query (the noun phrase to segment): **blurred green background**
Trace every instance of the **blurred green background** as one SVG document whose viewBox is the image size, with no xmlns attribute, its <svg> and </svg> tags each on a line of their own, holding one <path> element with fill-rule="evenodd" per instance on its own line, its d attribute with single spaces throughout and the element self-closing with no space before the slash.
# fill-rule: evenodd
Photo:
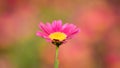
<svg viewBox="0 0 120 68">
<path fill-rule="evenodd" d="M 36 31 L 38 31 L 39 30 L 38 25 L 41 21 L 45 23 L 47 22 L 51 22 L 54 20 L 60 20 L 60 19 L 65 23 L 71 23 L 75 24 L 82 31 L 73 38 L 59 48 L 59 52 L 60 68 L 120 68 L 120 1 L 118 0 L 0 0 L 0 68 L 53 68 L 55 51 L 55 46 L 48 42 L 44 39 L 36 36 Z"/>
</svg>

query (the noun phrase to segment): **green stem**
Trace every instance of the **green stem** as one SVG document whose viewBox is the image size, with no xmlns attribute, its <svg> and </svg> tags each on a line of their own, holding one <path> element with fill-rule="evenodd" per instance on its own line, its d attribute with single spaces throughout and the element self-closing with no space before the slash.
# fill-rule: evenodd
<svg viewBox="0 0 120 68">
<path fill-rule="evenodd" d="M 56 46 L 56 52 L 55 57 L 54 68 L 58 68 L 59 64 L 58 56 L 59 48 L 60 47 Z"/>
</svg>

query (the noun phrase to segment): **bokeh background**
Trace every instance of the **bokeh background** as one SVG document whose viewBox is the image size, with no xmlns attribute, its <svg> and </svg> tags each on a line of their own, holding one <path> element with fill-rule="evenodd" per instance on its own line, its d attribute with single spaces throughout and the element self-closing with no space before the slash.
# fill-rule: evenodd
<svg viewBox="0 0 120 68">
<path fill-rule="evenodd" d="M 120 0 L 0 0 L 0 68 L 53 68 L 55 52 L 55 46 L 41 38 L 36 36 L 36 31 L 38 31 L 39 30 L 38 25 L 40 21 L 44 22 L 51 22 L 54 20 L 58 20 L 62 19 L 63 23 L 69 22 L 67 23 L 72 23 L 76 25 L 80 28 L 81 32 L 74 37 L 74 38 L 70 40 L 59 48 L 59 52 L 60 68 L 120 68 Z"/>
</svg>

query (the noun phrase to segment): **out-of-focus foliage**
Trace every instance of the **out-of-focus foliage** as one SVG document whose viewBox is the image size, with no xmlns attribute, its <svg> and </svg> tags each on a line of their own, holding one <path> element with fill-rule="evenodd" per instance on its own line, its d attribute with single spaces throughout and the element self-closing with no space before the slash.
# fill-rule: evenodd
<svg viewBox="0 0 120 68">
<path fill-rule="evenodd" d="M 57 20 L 62 19 L 64 24 L 64 22 L 66 22 L 74 24 L 81 29 L 81 32 L 72 39 L 60 47 L 59 51 L 60 67 L 61 68 L 120 68 L 120 15 L 120 1 L 118 0 L 0 0 L 0 68 L 53 68 L 54 59 L 55 51 L 55 46 L 53 45 L 49 42 L 47 42 L 43 39 L 36 36 L 36 31 L 39 30 L 38 26 L 39 22 L 51 22 L 56 19 Z"/>
</svg>

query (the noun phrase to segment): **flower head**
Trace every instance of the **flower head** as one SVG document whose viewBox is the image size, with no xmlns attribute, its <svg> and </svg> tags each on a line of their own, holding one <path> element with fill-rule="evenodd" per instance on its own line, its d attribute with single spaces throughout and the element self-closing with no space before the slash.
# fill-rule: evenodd
<svg viewBox="0 0 120 68">
<path fill-rule="evenodd" d="M 56 20 L 51 23 L 53 24 L 48 23 L 44 24 L 41 22 L 40 21 L 39 27 L 41 31 L 39 31 L 35 34 L 38 36 L 42 37 L 56 45 L 58 45 L 58 46 L 65 42 L 66 40 L 72 38 L 70 37 L 74 37 L 72 36 L 80 31 L 79 28 L 78 29 L 75 25 L 66 23 L 67 24 L 62 25 L 62 21 L 60 20 Z"/>
</svg>

